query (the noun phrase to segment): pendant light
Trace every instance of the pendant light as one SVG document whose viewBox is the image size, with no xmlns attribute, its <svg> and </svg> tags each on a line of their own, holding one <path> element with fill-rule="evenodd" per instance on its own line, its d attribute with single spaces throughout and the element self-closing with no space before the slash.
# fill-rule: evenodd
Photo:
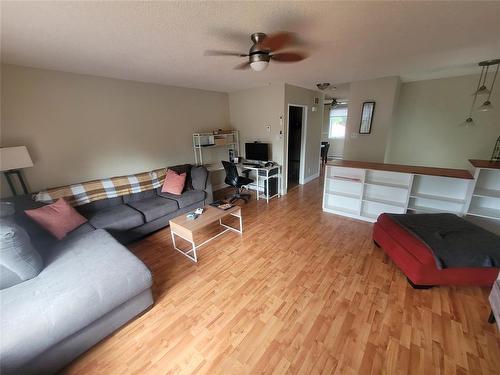
<svg viewBox="0 0 500 375">
<path fill-rule="evenodd" d="M 485 84 L 488 72 L 489 66 L 482 66 L 481 74 L 480 75 L 479 82 L 483 81 L 482 82 L 475 92 L 471 95 L 486 95 L 490 93 L 490 89 L 489 91 Z"/>
<path fill-rule="evenodd" d="M 490 60 L 483 61 L 478 64 L 481 68 L 481 73 L 479 78 L 477 87 L 473 95 L 473 99 L 472 104 L 470 108 L 469 114 L 465 121 L 460 124 L 462 126 L 469 127 L 475 125 L 472 115 L 477 99 L 479 95 L 488 95 L 486 100 L 483 103 L 477 110 L 481 112 L 492 110 L 493 108 L 491 101 L 490 101 L 500 64 L 500 59 L 496 59 Z M 488 90 L 487 83 L 487 77 L 490 66 L 496 66 L 496 67 L 492 82 L 490 87 Z"/>
</svg>

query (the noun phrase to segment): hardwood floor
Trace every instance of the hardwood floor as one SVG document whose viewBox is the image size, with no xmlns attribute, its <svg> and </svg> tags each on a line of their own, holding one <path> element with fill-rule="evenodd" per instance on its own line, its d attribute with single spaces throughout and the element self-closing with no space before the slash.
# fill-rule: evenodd
<svg viewBox="0 0 500 375">
<path fill-rule="evenodd" d="M 413 290 L 400 272 L 382 251 L 372 244 L 370 224 L 321 212 L 321 181 L 317 180 L 292 190 L 287 196 L 269 203 L 252 201 L 243 207 L 244 234 L 227 233 L 199 249 L 199 264 L 194 264 L 173 249 L 168 228 L 161 231 L 131 246 L 132 251 L 153 271 L 155 303 L 153 308 L 96 346 L 64 370 L 69 374 L 155 374 L 168 373 L 191 374 L 325 373 L 350 374 L 390 373 L 407 374 L 498 374 L 500 367 L 500 336 L 495 326 L 487 323 L 489 308 L 487 301 L 488 289 L 437 287 L 429 290 Z"/>
</svg>

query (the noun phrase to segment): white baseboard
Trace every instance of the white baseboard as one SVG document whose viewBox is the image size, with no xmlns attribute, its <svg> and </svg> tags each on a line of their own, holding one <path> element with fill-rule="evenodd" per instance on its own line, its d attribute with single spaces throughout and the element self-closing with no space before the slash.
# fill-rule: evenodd
<svg viewBox="0 0 500 375">
<path fill-rule="evenodd" d="M 317 178 L 319 178 L 319 170 L 318 172 L 310 176 L 305 178 L 303 183 L 305 184 Z"/>
</svg>

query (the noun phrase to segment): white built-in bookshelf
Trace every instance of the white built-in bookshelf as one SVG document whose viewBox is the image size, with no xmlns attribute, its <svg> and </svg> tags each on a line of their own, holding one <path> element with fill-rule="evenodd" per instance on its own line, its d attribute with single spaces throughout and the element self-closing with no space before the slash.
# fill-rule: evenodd
<svg viewBox="0 0 500 375">
<path fill-rule="evenodd" d="M 474 216 L 500 221 L 500 169 L 486 168 L 476 168 L 474 177 L 476 182 L 472 193 L 467 215 Z"/>
<path fill-rule="evenodd" d="M 331 162 L 326 166 L 323 205 L 324 211 L 367 221 L 374 222 L 381 213 L 429 213 L 448 212 L 462 216 L 469 215 L 498 221 L 500 226 L 500 169 L 475 167 L 474 176 L 465 170 L 422 167 L 402 166 L 387 164 L 344 161 Z"/>
</svg>

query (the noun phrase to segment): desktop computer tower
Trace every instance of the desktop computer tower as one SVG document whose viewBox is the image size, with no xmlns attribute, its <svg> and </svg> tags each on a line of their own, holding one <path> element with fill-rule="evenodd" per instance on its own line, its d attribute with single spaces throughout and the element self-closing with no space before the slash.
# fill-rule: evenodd
<svg viewBox="0 0 500 375">
<path fill-rule="evenodd" d="M 267 182 L 268 183 L 264 182 L 264 195 L 268 197 L 270 197 L 276 195 L 278 191 L 278 178 L 269 178 Z M 269 191 L 267 191 L 267 186 L 269 186 Z"/>
</svg>

